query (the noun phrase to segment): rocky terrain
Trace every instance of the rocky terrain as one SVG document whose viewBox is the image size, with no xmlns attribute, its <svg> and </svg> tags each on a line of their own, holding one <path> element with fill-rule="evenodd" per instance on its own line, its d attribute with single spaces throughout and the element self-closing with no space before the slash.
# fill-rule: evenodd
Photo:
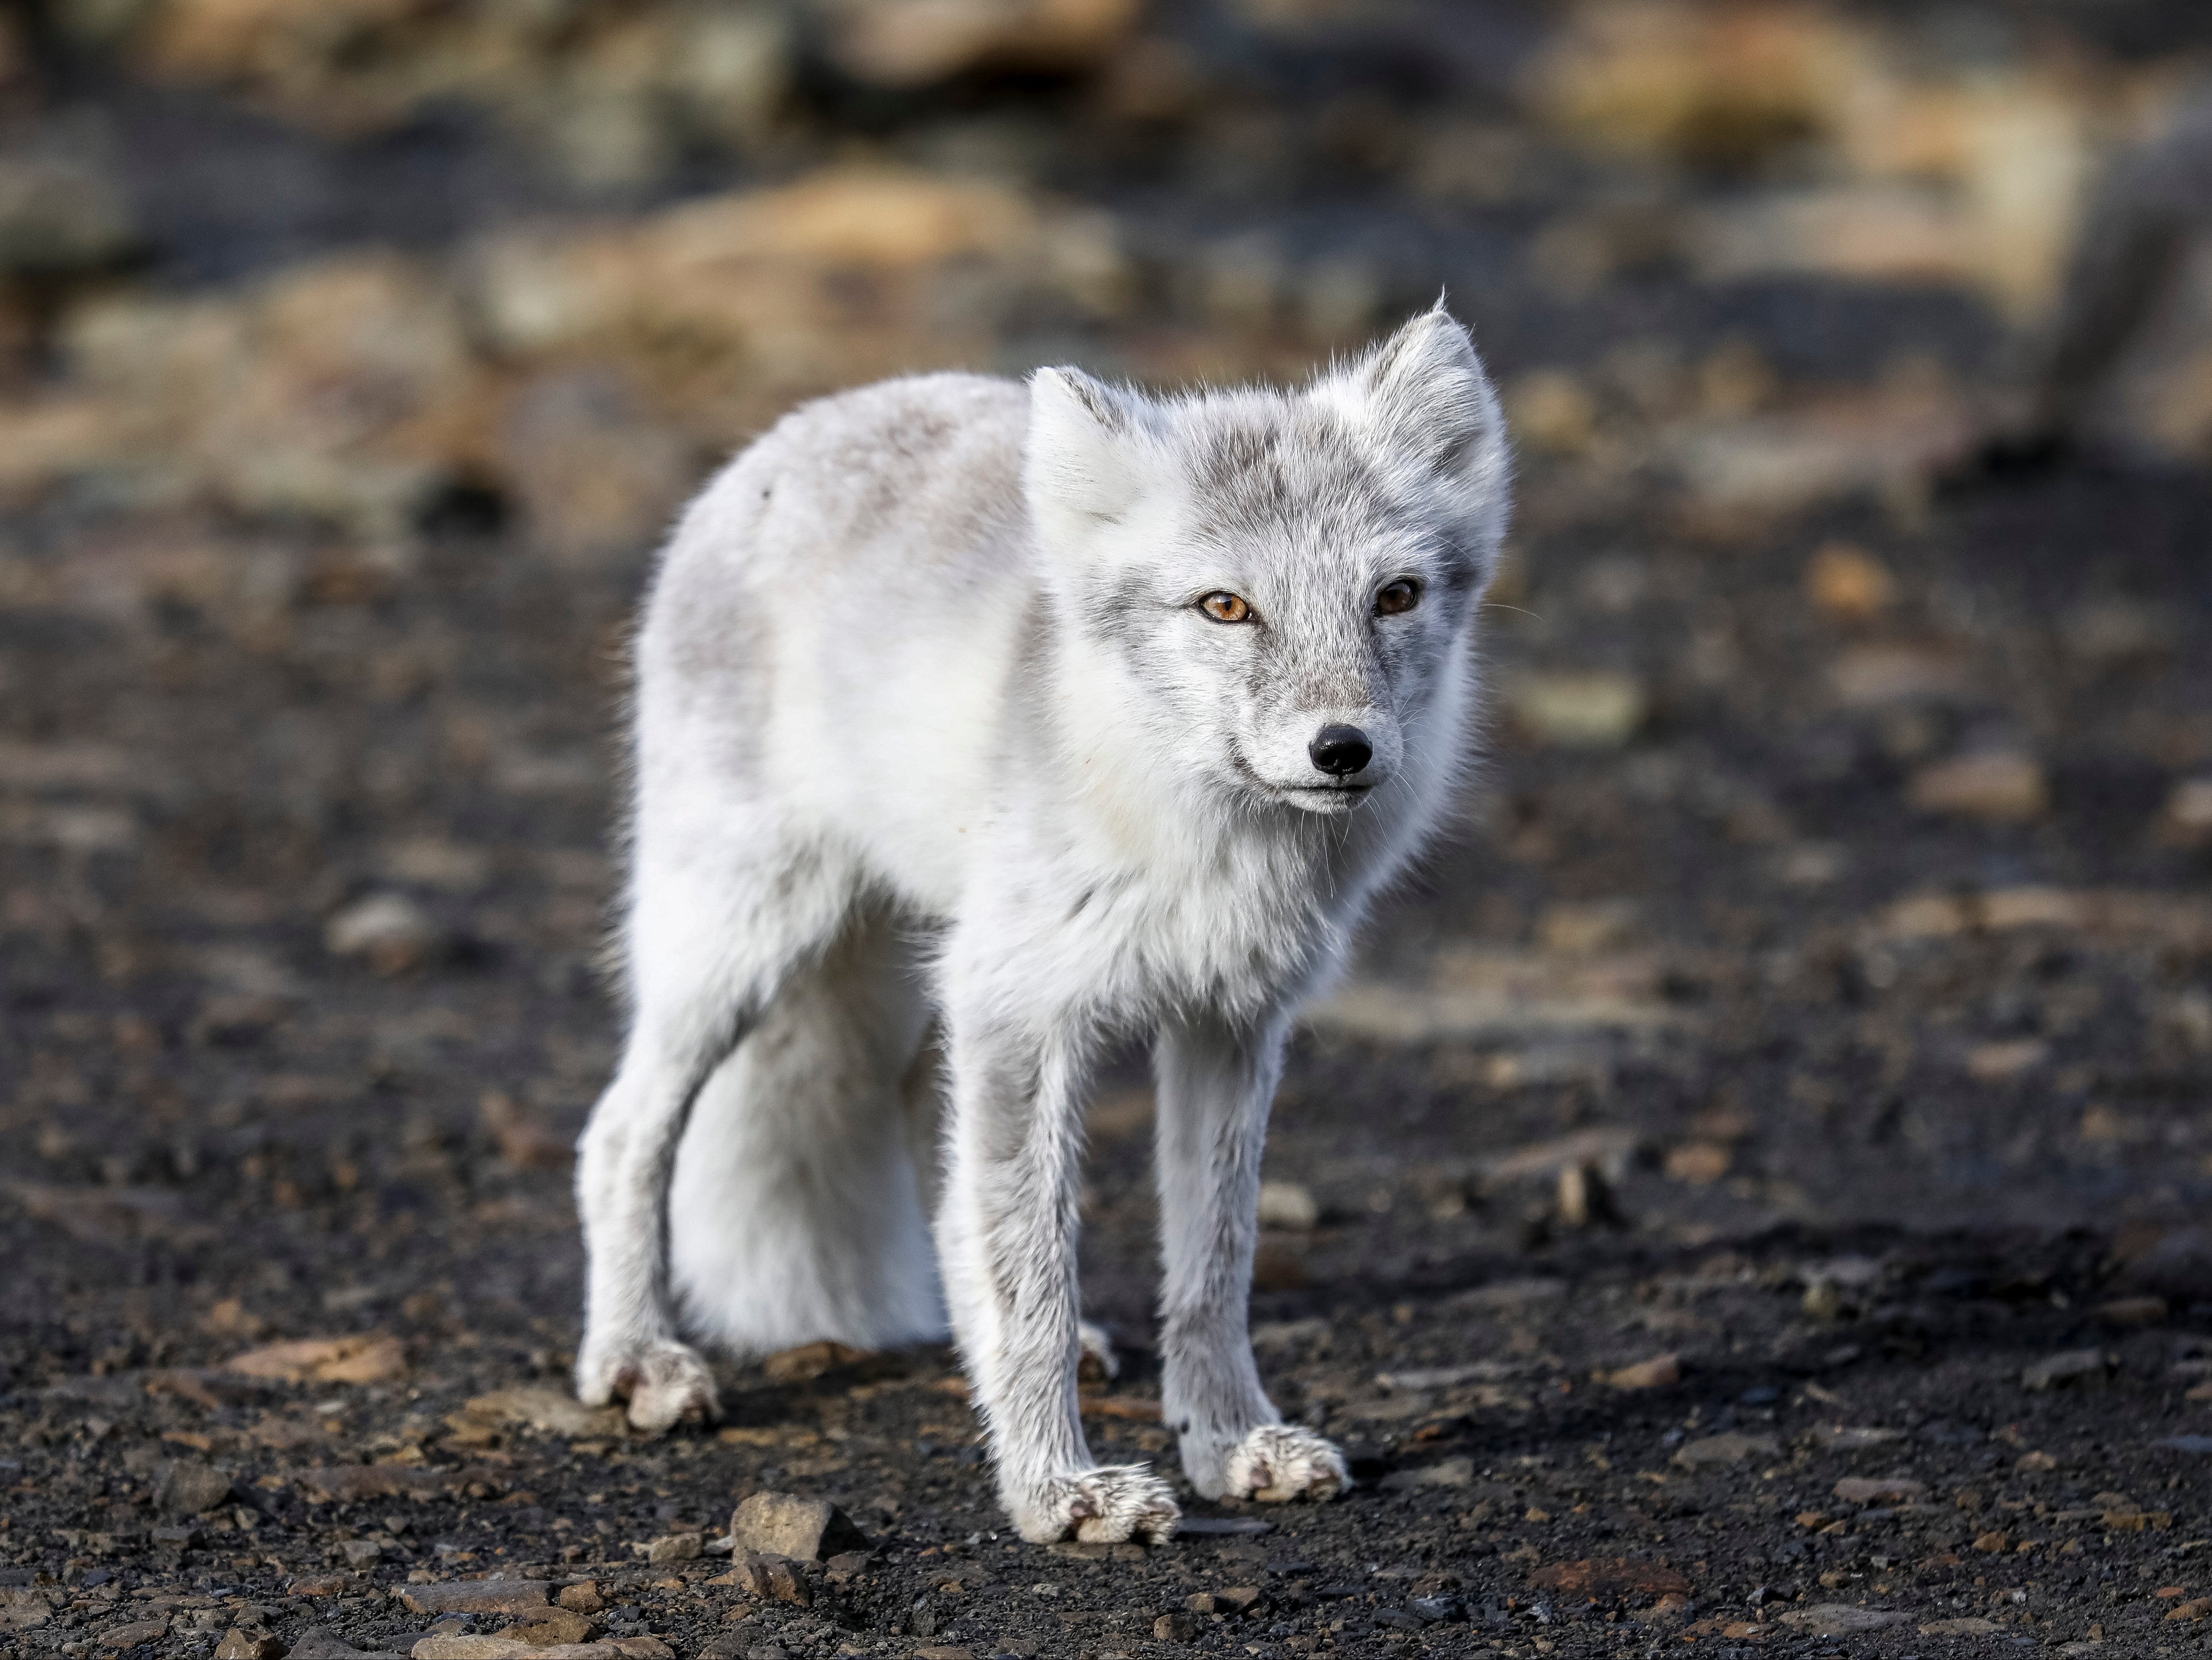
<svg viewBox="0 0 2212 1660">
<path fill-rule="evenodd" d="M 2058 457 L 2004 445 L 2099 170 L 2187 95 L 2202 26 L 2160 0 L 1981 0 L 1958 7 L 1004 0 L 432 3 L 399 0 L 50 0 L 0 13 L 0 1655 L 459 1660 L 1235 1654 L 2200 1654 L 2212 1639 L 2212 305 L 2195 261 Z M 1167 1547 L 1029 1546 L 1003 1532 L 954 1357 L 805 1350 L 726 1372 L 720 1424 L 650 1441 L 566 1396 L 581 1269 L 568 1165 L 618 1030 L 600 977 L 625 629 L 660 525 L 714 460 L 799 397 L 907 368 L 1068 362 L 1154 382 L 1300 372 L 1443 289 L 1492 356 L 1522 447 L 1522 514 L 1486 635 L 1494 708 L 1479 787 L 1296 1044 L 1271 1143 L 1254 1337 L 1277 1401 L 1345 1443 L 1358 1485 L 1327 1507 L 1206 1505 Z M 1133 1049 L 1099 1090 L 1083 1254 L 1087 1310 L 1115 1335 L 1121 1371 L 1085 1386 L 1093 1450 L 1176 1471 L 1151 1345 L 1150 1095 Z"/>
</svg>

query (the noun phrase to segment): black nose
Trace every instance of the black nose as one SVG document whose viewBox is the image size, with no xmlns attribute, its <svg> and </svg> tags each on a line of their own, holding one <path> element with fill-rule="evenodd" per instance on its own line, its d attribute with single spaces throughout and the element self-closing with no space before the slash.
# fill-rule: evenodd
<svg viewBox="0 0 2212 1660">
<path fill-rule="evenodd" d="M 1319 770 L 1334 776 L 1345 776 L 1358 773 L 1368 765 L 1373 752 L 1366 734 L 1358 727 L 1344 725 L 1324 726 L 1309 745 L 1310 758 Z"/>
</svg>

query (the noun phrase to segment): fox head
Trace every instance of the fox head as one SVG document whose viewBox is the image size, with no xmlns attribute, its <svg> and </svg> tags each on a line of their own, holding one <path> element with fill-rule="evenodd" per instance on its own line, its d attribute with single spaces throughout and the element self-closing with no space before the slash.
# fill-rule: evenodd
<svg viewBox="0 0 2212 1660">
<path fill-rule="evenodd" d="M 1466 330 L 1438 306 L 1365 354 L 1291 392 L 1251 388 L 1158 400 L 1060 368 L 1034 374 L 1024 487 L 1054 596 L 1093 671 L 1114 677 L 1115 720 L 1139 724 L 1139 751 L 1165 774 L 1200 779 L 1245 798 L 1323 814 L 1346 813 L 1418 768 L 1427 780 L 1448 777 L 1468 678 L 1473 622 L 1506 524 L 1510 465 L 1502 415 Z"/>
</svg>

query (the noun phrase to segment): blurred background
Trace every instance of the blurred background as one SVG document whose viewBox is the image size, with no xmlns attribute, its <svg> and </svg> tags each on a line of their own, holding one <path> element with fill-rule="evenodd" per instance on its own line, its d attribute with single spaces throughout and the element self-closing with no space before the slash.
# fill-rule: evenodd
<svg viewBox="0 0 2212 1660">
<path fill-rule="evenodd" d="M 1300 373 L 1447 293 L 1498 374 L 1521 451 L 1521 512 L 1488 637 L 1496 703 L 1484 787 L 1298 1043 L 1279 1120 L 1266 1286 L 1287 1292 L 1632 1241 L 1694 1247 L 1792 1229 L 2090 1232 L 2090 1257 L 2187 1300 L 2212 1293 L 2212 263 L 2195 240 L 2212 200 L 2200 0 L 22 0 L 0 12 L 0 1156 L 17 1373 L 159 1352 L 180 1317 L 434 1323 L 471 1299 L 549 1353 L 571 1340 L 578 1254 L 561 1171 L 617 1034 L 594 964 L 608 901 L 625 628 L 661 527 L 714 465 L 799 398 L 908 369 L 1070 362 L 1154 385 Z M 1101 1106 L 1090 1240 L 1094 1305 L 1141 1329 L 1147 1301 L 1142 1084 L 1132 1072 Z"/>
</svg>

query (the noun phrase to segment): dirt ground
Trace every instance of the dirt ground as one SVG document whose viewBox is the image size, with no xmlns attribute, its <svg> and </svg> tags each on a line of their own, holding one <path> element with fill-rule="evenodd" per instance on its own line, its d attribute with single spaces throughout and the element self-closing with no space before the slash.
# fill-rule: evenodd
<svg viewBox="0 0 2212 1660">
<path fill-rule="evenodd" d="M 1276 1401 L 1346 1445 L 1358 1485 L 1324 1507 L 1189 1505 L 1190 1530 L 1164 1548 L 1024 1545 L 1003 1531 L 954 1356 L 805 1352 L 725 1373 L 722 1423 L 649 1441 L 563 1399 L 580 1296 L 568 1152 L 619 1034 L 600 976 L 623 642 L 649 539 L 580 562 L 485 490 L 448 490 L 400 537 L 228 504 L 67 489 L 19 500 L 0 532 L 0 1654 L 308 1659 L 353 1651 L 498 1660 L 502 1630 L 641 1659 L 1436 1652 L 1467 1656 L 2200 1654 L 2212 1640 L 2212 484 L 2201 469 L 2089 455 L 2026 471 L 1929 460 L 1779 504 L 1632 458 L 1656 338 L 1729 410 L 1729 375 L 1875 411 L 1887 433 L 1933 372 L 1969 389 L 1998 376 L 2005 337 L 1982 301 L 1953 290 L 1808 277 L 1716 288 L 1674 266 L 1609 268 L 1573 301 L 1513 251 L 1616 198 L 1621 176 L 1535 153 L 1528 195 L 1437 216 L 1393 183 L 1327 173 L 1241 205 L 1306 243 L 1386 248 L 1389 295 L 1449 280 L 1494 355 L 1523 426 L 1522 512 L 1486 643 L 1495 697 L 1482 774 L 1452 832 L 1376 921 L 1359 970 L 1297 1037 L 1277 1111 L 1253 1330 Z M 63 103 L 109 111 L 166 241 L 143 281 L 211 289 L 371 227 L 433 248 L 512 163 L 465 131 L 355 148 L 92 64 Z M 1086 1387 L 1093 1450 L 1176 1471 L 1152 1360 L 1149 1098 L 1135 1054 L 1100 1085 L 1082 1252 L 1087 1310 L 1115 1335 L 1121 1374 Z M 1152 149 L 1055 161 L 1165 244 L 1240 199 L 1240 175 L 1167 167 Z M 791 1567 L 714 1554 L 750 1493 L 830 1500 L 858 1531 Z M 1205 325 L 1161 315 L 1003 333 L 1005 358 L 1144 365 Z M 197 208 L 196 143 L 295 182 L 267 202 Z M 405 200 L 442 144 L 453 192 L 416 213 Z M 1312 343 L 1273 337 L 1253 361 L 1299 362 Z M 1005 91 L 1017 120 L 1054 87 Z"/>
</svg>

